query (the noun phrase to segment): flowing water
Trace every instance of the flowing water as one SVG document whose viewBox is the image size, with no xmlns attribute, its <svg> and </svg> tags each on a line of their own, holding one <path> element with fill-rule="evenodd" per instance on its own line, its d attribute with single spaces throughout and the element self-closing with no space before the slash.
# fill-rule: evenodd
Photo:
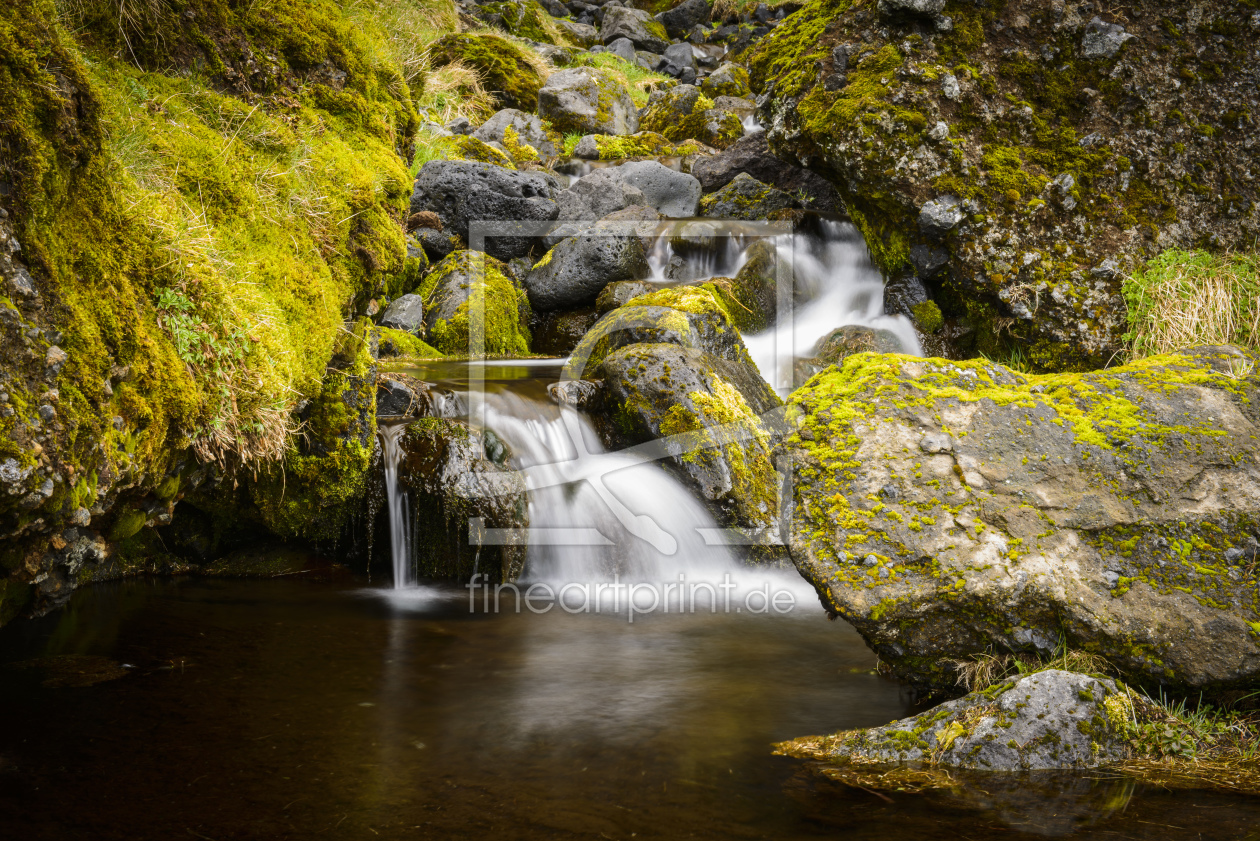
<svg viewBox="0 0 1260 841">
<path fill-rule="evenodd" d="M 406 493 L 400 488 L 398 479 L 399 465 L 402 455 L 400 439 L 405 431 L 405 425 L 382 425 L 380 432 L 382 459 L 386 491 L 390 541 L 391 565 L 395 589 L 405 589 L 416 585 L 411 546 L 411 517 Z"/>
</svg>

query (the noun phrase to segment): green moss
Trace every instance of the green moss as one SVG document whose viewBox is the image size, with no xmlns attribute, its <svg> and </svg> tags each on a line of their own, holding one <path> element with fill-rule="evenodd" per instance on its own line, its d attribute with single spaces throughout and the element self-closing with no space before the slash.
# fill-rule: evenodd
<svg viewBox="0 0 1260 841">
<path fill-rule="evenodd" d="M 451 355 L 468 355 L 470 348 L 470 307 L 474 304 L 481 309 L 484 319 L 480 326 L 485 356 L 529 356 L 528 301 L 525 291 L 507 273 L 503 264 L 491 257 L 484 256 L 484 269 L 478 264 L 483 256 L 474 252 L 462 251 L 451 254 L 435 267 L 422 285 L 420 292 L 426 299 L 426 313 L 435 299 L 445 291 L 444 281 L 457 273 L 463 278 L 474 278 L 467 298 L 460 303 L 449 318 L 439 318 L 429 326 L 429 340 L 440 353 Z M 462 288 L 469 281 L 461 280 L 457 285 Z"/>
<path fill-rule="evenodd" d="M 137 534 L 146 525 L 147 517 L 144 511 L 133 509 L 126 509 L 116 515 L 113 524 L 108 533 L 109 540 L 117 542 L 126 540 Z"/>
<path fill-rule="evenodd" d="M 599 155 L 599 160 L 617 160 L 640 157 L 651 158 L 677 154 L 674 144 L 663 135 L 649 131 L 644 131 L 636 134 L 624 136 L 594 135 Z"/>
<path fill-rule="evenodd" d="M 399 357 L 423 359 L 428 358 L 437 358 L 443 356 L 440 352 L 419 338 L 409 333 L 386 327 L 378 327 L 380 336 L 379 345 L 380 357 Z"/>
<path fill-rule="evenodd" d="M 701 83 L 700 88 L 707 97 L 715 98 L 721 96 L 749 98 L 751 94 L 749 74 L 742 66 L 731 64 L 729 78 L 725 81 L 714 81 L 713 76 L 707 77 Z"/>
<path fill-rule="evenodd" d="M 570 44 L 571 40 L 557 27 L 552 17 L 534 0 L 511 0 L 509 2 L 485 4 L 481 8 L 501 16 L 506 30 L 517 37 L 535 42 L 560 46 Z"/>
<path fill-rule="evenodd" d="M 447 35 L 433 44 L 430 53 L 430 62 L 434 68 L 457 62 L 469 67 L 478 73 L 485 88 L 493 93 L 500 107 L 519 109 L 530 113 L 537 108 L 539 91 L 545 81 L 522 47 L 503 36 L 487 33 L 460 33 Z M 537 41 L 551 43 L 545 38 L 532 38 Z"/>
<path fill-rule="evenodd" d="M 443 158 L 450 160 L 464 160 L 491 164 L 510 169 L 517 168 L 512 158 L 500 150 L 477 138 L 470 135 L 455 135 L 442 138 L 435 144 Z"/>
<path fill-rule="evenodd" d="M 29 603 L 33 590 L 32 585 L 10 579 L 0 578 L 0 625 L 3 625 L 20 615 Z"/>
<path fill-rule="evenodd" d="M 939 307 L 935 302 L 929 300 L 913 306 L 912 315 L 916 326 L 923 332 L 929 334 L 935 333 L 943 327 L 943 317 Z"/>
</svg>

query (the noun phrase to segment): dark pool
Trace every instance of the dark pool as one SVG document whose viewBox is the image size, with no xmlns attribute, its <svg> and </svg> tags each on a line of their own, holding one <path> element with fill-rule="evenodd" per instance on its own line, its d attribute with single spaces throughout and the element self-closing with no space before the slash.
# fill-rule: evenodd
<svg viewBox="0 0 1260 841">
<path fill-rule="evenodd" d="M 585 615 L 470 615 L 464 591 L 396 604 L 351 582 L 182 580 L 136 580 L 85 589 L 57 614 L 0 630 L 0 838 L 28 839 L 721 838 L 969 839 L 1038 837 L 1260 839 L 1260 802 L 1212 793 L 1151 791 L 1121 780 L 1076 775 L 1001 782 L 932 796 L 878 795 L 821 780 L 800 761 L 770 756 L 770 743 L 787 737 L 887 722 L 912 709 L 899 686 L 869 673 L 874 658 L 854 632 L 810 609 L 786 616 L 735 614 L 637 617 Z"/>
</svg>

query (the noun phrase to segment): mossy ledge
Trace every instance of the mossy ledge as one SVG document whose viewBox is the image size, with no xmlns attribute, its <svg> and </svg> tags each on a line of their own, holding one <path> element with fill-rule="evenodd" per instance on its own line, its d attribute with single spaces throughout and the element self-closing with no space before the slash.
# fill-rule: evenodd
<svg viewBox="0 0 1260 841">
<path fill-rule="evenodd" d="M 1086 54 L 1083 44 L 1090 16 L 1071 4 L 1020 5 L 949 0 L 941 13 L 952 25 L 939 28 L 928 19 L 886 17 L 875 0 L 815 0 L 760 41 L 749 58 L 753 89 L 765 96 L 761 117 L 772 151 L 832 178 L 880 267 L 889 277 L 926 271 L 914 258 L 915 246 L 943 247 L 949 256 L 945 267 L 924 278 L 947 317 L 975 330 L 979 352 L 998 357 L 1016 347 L 1037 370 L 1082 370 L 1103 366 L 1121 349 L 1125 320 L 1120 278 L 1163 249 L 1200 247 L 1220 251 L 1250 247 L 1260 232 L 1260 191 L 1251 177 L 1256 104 L 1247 33 L 1254 33 L 1251 4 L 1182 1 L 1126 3 L 1121 23 L 1131 38 L 1112 55 Z M 950 197 L 961 203 L 962 219 L 944 231 L 920 226 L 920 212 L 928 202 Z"/>
<path fill-rule="evenodd" d="M 267 4 L 167 1 L 122 23 L 106 2 L 77 4 L 77 18 L 63 18 L 48 0 L 15 0 L 0 20 L 0 204 L 3 208 L 5 296 L 18 273 L 30 278 L 35 294 L 1 298 L 4 411 L 0 413 L 0 458 L 6 487 L 0 497 L 0 620 L 58 603 L 79 583 L 147 570 L 187 568 L 156 536 L 190 496 L 237 484 L 248 493 L 208 495 L 243 506 L 234 516 L 293 537 L 305 482 L 327 486 L 312 503 L 331 521 L 362 480 L 371 438 L 317 452 L 300 450 L 293 437 L 304 407 L 343 433 L 339 407 L 365 363 L 364 332 L 346 322 L 405 268 L 406 251 L 401 223 L 411 189 L 406 165 L 418 121 L 407 82 L 370 42 L 377 34 L 333 0 L 292 0 Z"/>
</svg>

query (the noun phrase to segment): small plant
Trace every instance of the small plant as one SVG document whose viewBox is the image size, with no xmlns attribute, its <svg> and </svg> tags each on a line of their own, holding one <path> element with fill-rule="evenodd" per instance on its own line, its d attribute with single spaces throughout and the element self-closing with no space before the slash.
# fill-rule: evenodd
<svg viewBox="0 0 1260 841">
<path fill-rule="evenodd" d="M 571 133 L 564 136 L 563 147 L 563 153 L 566 157 L 572 155 L 576 146 L 580 141 L 583 135 L 580 133 Z"/>
</svg>

